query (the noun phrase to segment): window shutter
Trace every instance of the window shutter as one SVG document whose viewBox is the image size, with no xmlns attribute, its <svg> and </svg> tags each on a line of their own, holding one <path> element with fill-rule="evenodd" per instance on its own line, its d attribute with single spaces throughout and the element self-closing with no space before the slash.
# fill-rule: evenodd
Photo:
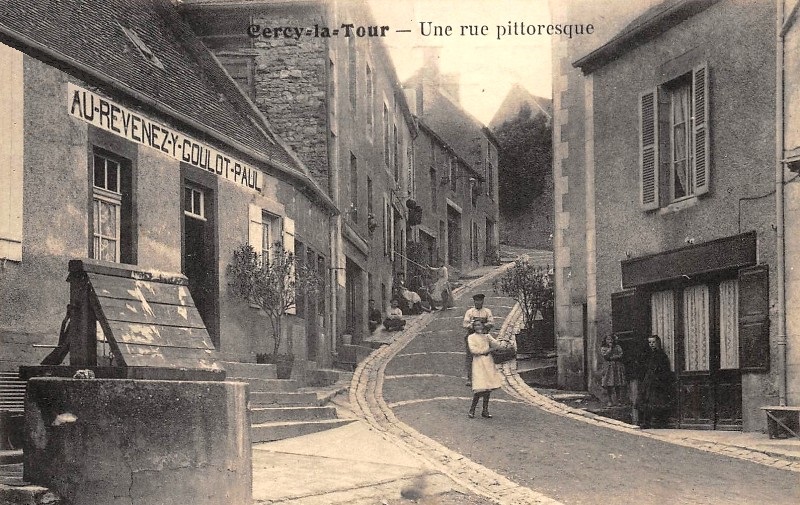
<svg viewBox="0 0 800 505">
<path fill-rule="evenodd" d="M 383 238 L 384 254 L 385 256 L 389 254 L 389 247 L 388 243 L 389 239 L 389 218 L 387 210 L 388 208 L 388 204 L 386 196 L 384 194 L 383 199 Z"/>
<path fill-rule="evenodd" d="M 389 246 L 390 261 L 394 261 L 395 245 L 395 227 L 394 210 L 393 205 L 389 202 L 387 211 L 389 214 L 389 229 L 390 233 Z"/>
<path fill-rule="evenodd" d="M 694 136 L 695 188 L 695 194 L 700 195 L 709 192 L 710 162 L 708 119 L 709 106 L 708 101 L 708 67 L 704 63 L 693 70 L 693 86 Z"/>
<path fill-rule="evenodd" d="M 257 254 L 261 254 L 262 250 L 263 240 L 262 209 L 256 205 L 250 204 L 249 207 L 249 229 L 248 242 L 254 249 Z"/>
<path fill-rule="evenodd" d="M 295 221 L 287 217 L 283 217 L 283 246 L 285 251 L 294 254 L 295 252 Z M 296 307 L 292 305 L 286 312 L 290 314 L 296 314 Z"/>
<path fill-rule="evenodd" d="M 739 271 L 739 362 L 741 371 L 762 372 L 768 371 L 770 358 L 769 337 L 769 274 L 767 265 L 757 265 Z"/>
<path fill-rule="evenodd" d="M 24 101 L 23 56 L 21 52 L 0 43 L 0 66 L 3 70 L 3 92 L 0 96 L 0 129 L 3 133 L 3 137 L 0 141 L 0 201 L 0 259 L 7 259 L 13 261 L 22 261 L 23 215 L 24 120 L 23 115 Z"/>
<path fill-rule="evenodd" d="M 644 210 L 651 210 L 659 208 L 658 134 L 657 90 L 655 89 L 640 95 L 639 111 L 640 127 L 640 202 Z"/>
<path fill-rule="evenodd" d="M 618 336 L 618 341 L 623 350 L 623 360 L 628 380 L 632 380 L 641 377 L 643 361 L 647 347 L 648 328 L 647 323 L 649 318 L 647 301 L 635 290 L 625 290 L 611 295 L 612 315 L 612 332 Z"/>
</svg>

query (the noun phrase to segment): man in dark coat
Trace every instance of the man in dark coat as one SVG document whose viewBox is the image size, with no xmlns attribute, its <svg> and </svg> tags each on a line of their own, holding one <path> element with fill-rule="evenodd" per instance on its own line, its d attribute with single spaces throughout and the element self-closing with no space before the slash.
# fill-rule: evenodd
<svg viewBox="0 0 800 505">
<path fill-rule="evenodd" d="M 674 383 L 674 377 L 668 357 L 662 348 L 660 336 L 654 335 L 648 338 L 649 349 L 644 359 L 643 376 L 639 388 L 636 406 L 639 411 L 640 424 L 642 428 L 660 427 L 665 425 L 672 407 Z"/>
</svg>

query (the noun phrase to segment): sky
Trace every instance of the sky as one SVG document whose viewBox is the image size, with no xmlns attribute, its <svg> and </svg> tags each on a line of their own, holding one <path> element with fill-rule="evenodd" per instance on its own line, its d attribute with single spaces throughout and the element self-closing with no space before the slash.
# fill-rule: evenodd
<svg viewBox="0 0 800 505">
<path fill-rule="evenodd" d="M 461 103 L 464 108 L 487 125 L 513 84 L 518 83 L 535 95 L 549 98 L 551 94 L 551 54 L 550 37 L 546 35 L 513 34 L 515 22 L 519 33 L 521 24 L 530 25 L 551 23 L 547 0 L 369 0 L 376 24 L 391 26 L 384 40 L 388 47 L 401 82 L 410 77 L 422 65 L 422 47 L 441 47 L 440 66 L 443 73 L 456 73 L 460 74 Z M 462 36 L 462 25 L 475 27 L 486 34 L 469 35 L 469 27 Z M 451 34 L 438 36 L 433 33 L 437 25 L 442 31 L 451 26 Z M 398 33 L 394 30 L 411 30 L 411 33 Z"/>
</svg>

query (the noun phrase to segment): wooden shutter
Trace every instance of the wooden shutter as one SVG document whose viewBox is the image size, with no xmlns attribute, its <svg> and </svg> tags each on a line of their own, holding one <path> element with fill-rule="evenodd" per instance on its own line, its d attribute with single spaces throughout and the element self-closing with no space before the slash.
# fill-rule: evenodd
<svg viewBox="0 0 800 505">
<path fill-rule="evenodd" d="M 254 249 L 257 254 L 261 254 L 262 250 L 263 240 L 262 209 L 256 205 L 250 204 L 249 207 L 249 229 L 248 242 Z"/>
<path fill-rule="evenodd" d="M 649 336 L 647 324 L 649 319 L 648 304 L 641 294 L 635 290 L 631 289 L 611 294 L 612 316 L 612 332 L 618 336 L 618 341 L 623 350 L 623 356 L 622 360 L 625 365 L 627 380 L 632 380 L 640 377 L 644 358 L 647 347 L 647 337 Z M 597 335 L 601 340 L 603 335 Z"/>
<path fill-rule="evenodd" d="M 284 250 L 293 254 L 295 253 L 295 221 L 287 217 L 283 217 L 283 244 Z M 296 306 L 291 306 L 286 312 L 290 314 L 296 314 Z"/>
<path fill-rule="evenodd" d="M 708 91 L 708 66 L 704 64 L 694 68 L 692 73 L 693 89 L 693 104 L 694 124 L 693 128 L 695 175 L 695 194 L 700 195 L 709 192 L 710 164 L 708 117 L 709 108 Z"/>
<path fill-rule="evenodd" d="M 383 236 L 384 254 L 385 256 L 389 254 L 389 205 L 386 197 L 384 194 L 383 199 Z"/>
<path fill-rule="evenodd" d="M 640 95 L 639 108 L 640 130 L 640 202 L 644 210 L 651 210 L 659 208 L 659 181 L 658 158 L 658 123 L 657 90 L 654 89 Z"/>
<path fill-rule="evenodd" d="M 769 370 L 770 353 L 769 342 L 769 282 L 768 265 L 757 265 L 739 271 L 739 362 L 741 371 L 764 372 Z"/>
<path fill-rule="evenodd" d="M 0 43 L 0 66 L 3 70 L 4 93 L 0 97 L 0 131 L 4 132 L 0 145 L 0 209 L 0 259 L 8 259 L 14 261 L 22 261 L 23 221 L 23 171 L 25 156 L 24 105 L 23 53 Z"/>
</svg>

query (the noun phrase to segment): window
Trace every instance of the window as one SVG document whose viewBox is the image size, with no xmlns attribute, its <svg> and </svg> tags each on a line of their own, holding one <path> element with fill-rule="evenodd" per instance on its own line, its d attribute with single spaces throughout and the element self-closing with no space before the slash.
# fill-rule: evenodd
<svg viewBox="0 0 800 505">
<path fill-rule="evenodd" d="M 123 32 L 146 61 L 155 67 L 163 71 L 164 67 L 160 60 L 155 55 L 152 51 L 142 40 L 134 30 L 119 25 Z"/>
<path fill-rule="evenodd" d="M 253 70 L 253 62 L 250 57 L 221 56 L 217 59 L 231 77 L 243 93 L 248 96 L 251 100 L 255 100 L 255 92 Z"/>
<path fill-rule="evenodd" d="M 357 99 L 356 95 L 357 89 L 356 81 L 357 73 L 356 75 L 357 63 L 357 56 L 355 44 L 355 37 L 350 37 L 348 40 L 348 67 L 349 89 L 349 95 L 353 114 L 356 110 Z"/>
<path fill-rule="evenodd" d="M 262 211 L 262 220 L 261 224 L 262 234 L 261 250 L 262 258 L 271 258 L 270 251 L 273 245 L 277 240 L 276 232 L 279 219 L 278 217 L 266 212 Z"/>
<path fill-rule="evenodd" d="M 398 135 L 397 125 L 393 125 L 393 132 L 394 148 L 393 152 L 394 172 L 394 177 L 395 181 L 399 181 L 400 177 L 400 159 L 399 161 L 400 143 L 401 141 Z"/>
<path fill-rule="evenodd" d="M 23 115 L 24 104 L 23 61 L 22 53 L 0 43 L 0 68 L 4 69 L 3 79 L 0 83 L 0 132 L 0 205 L 0 260 L 22 261 L 23 219 L 24 120 Z"/>
<path fill-rule="evenodd" d="M 709 189 L 710 163 L 708 119 L 708 73 L 706 65 L 700 65 L 690 72 L 641 95 L 639 104 L 640 134 L 640 201 L 644 210 L 658 209 L 662 200 L 668 204 L 707 193 Z"/>
<path fill-rule="evenodd" d="M 457 178 L 458 174 L 457 165 L 457 160 L 455 163 L 452 156 L 448 155 L 447 160 L 448 175 L 450 190 L 454 192 L 457 191 Z"/>
<path fill-rule="evenodd" d="M 333 121 L 336 116 L 336 106 L 338 102 L 335 95 L 336 91 L 336 75 L 334 62 L 332 58 L 329 58 L 328 92 L 329 98 L 328 102 L 329 108 L 329 113 Z"/>
<path fill-rule="evenodd" d="M 367 209 L 368 215 L 374 215 L 373 200 L 373 183 L 371 178 L 367 176 Z"/>
<path fill-rule="evenodd" d="M 477 261 L 479 256 L 478 249 L 478 237 L 479 239 L 478 231 L 478 227 L 477 223 L 473 221 L 471 224 L 470 245 L 471 253 L 471 261 Z"/>
<path fill-rule="evenodd" d="M 131 197 L 130 186 L 131 182 L 130 165 L 128 161 L 96 148 L 92 160 L 92 202 L 90 222 L 92 240 L 90 250 L 90 257 L 104 261 L 133 263 L 131 208 Z"/>
<path fill-rule="evenodd" d="M 651 293 L 651 333 L 660 337 L 662 341 L 662 347 L 669 358 L 672 370 L 675 371 L 675 325 L 674 294 L 672 290 Z"/>
<path fill-rule="evenodd" d="M 491 198 L 493 198 L 494 192 L 494 170 L 493 159 L 491 155 L 490 147 L 487 147 L 487 158 L 486 173 L 485 175 L 487 183 L 487 195 Z"/>
<path fill-rule="evenodd" d="M 262 209 L 261 207 L 251 204 L 249 208 L 250 219 L 249 230 L 249 243 L 262 258 L 270 258 L 273 245 L 282 239 L 281 234 L 281 217 Z"/>
<path fill-rule="evenodd" d="M 317 271 L 320 281 L 317 304 L 317 311 L 319 316 L 324 316 L 326 313 L 326 309 L 325 305 L 326 301 L 326 293 L 327 275 L 328 271 L 326 261 L 324 256 L 318 254 L 317 263 Z M 324 318 L 323 320 L 322 326 L 324 326 Z"/>
<path fill-rule="evenodd" d="M 686 288 L 683 292 L 683 327 L 685 338 L 685 371 L 708 371 L 710 366 L 710 351 L 709 347 L 710 335 L 710 324 L 709 290 L 707 285 L 699 285 Z"/>
<path fill-rule="evenodd" d="M 350 209 L 350 216 L 353 222 L 358 222 L 358 207 L 359 203 L 358 196 L 358 179 L 357 160 L 354 154 L 351 151 L 350 156 L 350 196 L 351 200 Z"/>
<path fill-rule="evenodd" d="M 205 220 L 205 194 L 201 189 L 189 186 L 185 186 L 184 189 L 184 213 L 188 216 L 203 220 Z"/>
<path fill-rule="evenodd" d="M 382 118 L 383 122 L 383 143 L 384 161 L 387 168 L 391 166 L 390 153 L 390 135 L 389 116 L 388 107 L 384 102 L 383 109 L 383 114 Z"/>
<path fill-rule="evenodd" d="M 374 79 L 372 70 L 369 64 L 366 64 L 366 83 L 367 93 L 366 116 L 367 134 L 370 139 L 372 139 L 374 134 Z"/>
<path fill-rule="evenodd" d="M 438 206 L 438 189 L 437 172 L 435 168 L 431 167 L 430 170 L 430 176 L 431 198 L 431 207 L 433 211 L 436 211 Z"/>
<path fill-rule="evenodd" d="M 739 298 L 738 279 L 725 280 L 719 284 L 720 316 L 720 369 L 739 369 Z"/>
</svg>

